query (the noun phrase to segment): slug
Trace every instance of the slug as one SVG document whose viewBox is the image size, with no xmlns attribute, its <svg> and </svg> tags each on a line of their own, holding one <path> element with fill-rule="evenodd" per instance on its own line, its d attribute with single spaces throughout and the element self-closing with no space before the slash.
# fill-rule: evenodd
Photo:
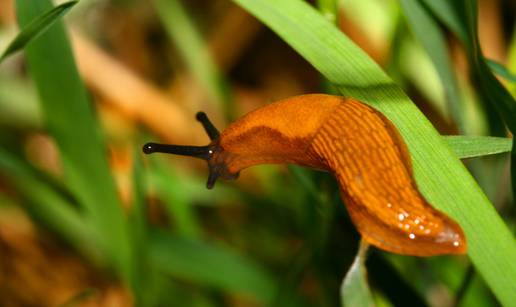
<svg viewBox="0 0 516 307">
<path fill-rule="evenodd" d="M 383 115 L 371 107 L 354 99 L 321 94 L 312 94 L 292 97 L 272 103 L 249 113 L 230 125 L 220 134 L 203 112 L 197 113 L 197 120 L 201 122 L 211 140 L 208 146 L 189 146 L 148 143 L 142 148 L 146 154 L 158 152 L 196 157 L 207 161 L 209 168 L 207 188 L 211 189 L 218 178 L 235 179 L 241 170 L 254 165 L 268 163 L 290 163 L 330 172 L 335 176 L 340 188 L 340 193 L 352 221 L 365 241 L 381 249 L 394 253 L 417 256 L 429 256 L 447 254 L 464 254 L 467 249 L 465 235 L 457 223 L 430 205 L 418 190 L 413 175 L 410 155 L 407 147 L 394 125 Z"/>
</svg>

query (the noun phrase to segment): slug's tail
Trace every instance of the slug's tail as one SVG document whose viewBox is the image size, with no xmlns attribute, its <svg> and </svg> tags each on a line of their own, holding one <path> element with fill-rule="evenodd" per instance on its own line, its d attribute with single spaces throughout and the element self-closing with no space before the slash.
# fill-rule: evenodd
<svg viewBox="0 0 516 307">
<path fill-rule="evenodd" d="M 465 236 L 459 225 L 446 215 L 435 209 L 427 202 L 419 191 L 413 176 L 410 153 L 398 131 L 380 112 L 351 99 L 342 102 L 333 112 L 312 142 L 313 155 L 320 157 L 335 175 L 341 189 L 341 196 L 355 225 L 366 241 L 384 250 L 407 255 L 426 256 L 449 254 L 463 254 L 467 249 Z"/>
<path fill-rule="evenodd" d="M 458 224 L 442 213 L 434 209 L 427 205 L 429 212 L 426 220 L 414 218 L 409 222 L 409 219 L 404 217 L 405 221 L 400 221 L 398 225 L 394 225 L 380 220 L 376 214 L 371 214 L 366 207 L 350 197 L 341 191 L 342 198 L 345 202 L 348 211 L 354 223 L 362 237 L 369 243 L 381 249 L 400 254 L 416 256 L 430 256 L 450 254 L 464 254 L 467 250 L 467 245 L 463 231 Z M 400 214 L 398 221 L 402 218 Z"/>
</svg>

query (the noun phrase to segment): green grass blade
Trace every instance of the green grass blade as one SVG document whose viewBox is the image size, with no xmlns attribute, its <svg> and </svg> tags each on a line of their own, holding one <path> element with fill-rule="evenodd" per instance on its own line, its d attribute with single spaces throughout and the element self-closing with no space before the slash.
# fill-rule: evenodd
<svg viewBox="0 0 516 307">
<path fill-rule="evenodd" d="M 33 19 L 32 21 L 22 28 L 20 32 L 7 47 L 0 57 L 0 63 L 8 57 L 18 51 L 22 49 L 30 42 L 48 30 L 52 25 L 69 11 L 79 1 L 69 1 L 52 8 Z"/>
<path fill-rule="evenodd" d="M 444 138 L 455 154 L 461 159 L 477 157 L 502 153 L 510 152 L 512 147 L 512 139 L 508 138 L 475 136 L 445 136 Z"/>
<path fill-rule="evenodd" d="M 130 225 L 131 235 L 134 253 L 134 267 L 132 271 L 133 275 L 129 278 L 136 306 L 149 306 L 147 297 L 149 289 L 153 285 L 149 281 L 154 272 L 149 272 L 147 254 L 148 227 L 147 220 L 147 209 L 145 201 L 145 189 L 143 165 L 141 158 L 141 150 L 139 146 L 133 150 L 132 189 L 132 204 L 128 219 Z"/>
<path fill-rule="evenodd" d="M 446 40 L 438 24 L 433 19 L 419 1 L 409 0 L 400 0 L 401 5 L 406 16 L 409 24 L 415 36 L 424 48 L 433 63 L 440 78 L 446 97 L 449 109 L 455 122 L 458 126 L 460 134 L 466 131 L 464 124 L 462 105 L 457 81 L 452 70 L 453 65 L 450 58 L 448 49 L 446 44 Z"/>
<path fill-rule="evenodd" d="M 261 303 L 268 303 L 274 294 L 275 284 L 272 278 L 261 268 L 249 260 L 225 248 L 184 238 L 167 236 L 155 233 L 151 244 L 150 255 L 154 265 L 162 271 L 175 277 L 214 287 L 225 291 L 250 295 L 254 296 Z"/>
<path fill-rule="evenodd" d="M 80 250 L 85 251 L 94 246 L 94 239 L 88 225 L 83 218 L 72 206 L 66 199 L 45 182 L 39 179 L 35 171 L 27 164 L 7 151 L 0 149 L 0 171 L 12 182 L 14 186 L 30 204 L 29 210 L 42 222 L 51 229 L 59 233 L 69 242 Z"/>
<path fill-rule="evenodd" d="M 516 82 L 516 74 L 511 73 L 507 68 L 500 63 L 497 62 L 489 59 L 486 59 L 487 63 L 490 69 L 495 73 L 508 81 L 512 82 Z"/>
<path fill-rule="evenodd" d="M 466 25 L 458 12 L 456 8 L 458 4 L 454 1 L 442 0 L 422 0 L 425 4 L 446 26 L 450 28 L 453 33 L 460 39 L 464 41 L 469 41 L 467 33 Z"/>
<path fill-rule="evenodd" d="M 150 180 L 152 184 L 156 189 L 158 194 L 162 200 L 168 216 L 176 231 L 183 236 L 191 238 L 199 237 L 201 233 L 201 229 L 197 219 L 196 213 L 192 204 L 191 195 L 197 195 L 188 193 L 185 185 L 185 181 L 176 174 L 171 169 L 167 169 L 162 160 L 155 159 L 151 171 Z M 203 185 L 199 187 L 205 189 Z"/>
<path fill-rule="evenodd" d="M 359 249 L 355 258 L 343 281 L 341 288 L 341 305 L 347 307 L 370 307 L 375 306 L 373 298 L 367 282 L 367 276 L 365 264 L 365 260 L 367 256 L 368 245 L 363 241 L 361 241 Z"/>
<path fill-rule="evenodd" d="M 453 1 L 452 4 L 443 4 L 446 0 L 435 0 L 435 2 L 428 0 L 424 0 L 429 7 L 431 7 L 435 14 L 445 22 L 456 34 L 462 41 L 465 47 L 472 70 L 472 74 L 478 85 L 478 91 L 483 100 L 487 103 L 488 114 L 493 113 L 489 109 L 497 110 L 495 114 L 489 116 L 496 118 L 498 115 L 503 120 L 513 135 L 516 133 L 516 102 L 509 92 L 498 80 L 494 75 L 487 59 L 483 56 L 478 36 L 478 6 L 476 0 L 467 0 Z M 516 196 L 516 163 L 511 162 L 512 192 Z M 504 133 L 502 124 L 495 120 L 491 119 L 490 124 L 492 127 L 496 127 L 497 133 Z M 459 22 L 457 22 L 453 25 L 449 23 L 449 19 L 443 17 L 448 15 L 452 15 L 455 19 L 460 21 L 460 29 L 455 28 Z M 516 161 L 516 143 L 514 143 L 511 155 L 511 161 Z"/>
<path fill-rule="evenodd" d="M 386 115 L 397 127 L 406 141 L 412 156 L 416 178 L 420 189 L 426 197 L 434 206 L 450 215 L 460 223 L 468 237 L 470 258 L 500 301 L 508 305 L 516 300 L 516 262 L 511 260 L 516 258 L 516 244 L 514 238 L 508 229 L 471 176 L 430 123 L 405 94 L 385 73 L 382 69 L 347 37 L 305 2 L 296 0 L 275 1 L 271 0 L 233 0 L 270 27 L 337 87 L 343 95 L 357 98 L 371 105 Z"/>
<path fill-rule="evenodd" d="M 319 10 L 322 14 L 324 16 L 331 22 L 334 23 L 337 21 L 338 9 L 338 1 L 336 0 L 317 0 L 317 5 Z"/>
<path fill-rule="evenodd" d="M 118 271 L 123 277 L 131 276 L 131 253 L 129 237 L 126 224 L 106 158 L 106 149 L 100 136 L 86 89 L 79 77 L 70 46 L 61 21 L 57 21 L 43 34 L 26 47 L 26 58 L 31 76 L 37 87 L 46 126 L 56 141 L 60 152 L 67 184 L 74 195 L 85 210 L 88 221 L 94 227 L 100 247 L 106 258 Z M 16 8 L 19 21 L 22 27 L 27 25 L 36 17 L 52 8 L 50 0 L 16 0 Z"/>
<path fill-rule="evenodd" d="M 156 11 L 167 32 L 186 63 L 188 68 L 208 93 L 214 101 L 212 101 L 222 107 L 222 104 L 228 101 L 223 80 L 206 44 L 182 4 L 180 0 L 153 0 Z"/>
</svg>

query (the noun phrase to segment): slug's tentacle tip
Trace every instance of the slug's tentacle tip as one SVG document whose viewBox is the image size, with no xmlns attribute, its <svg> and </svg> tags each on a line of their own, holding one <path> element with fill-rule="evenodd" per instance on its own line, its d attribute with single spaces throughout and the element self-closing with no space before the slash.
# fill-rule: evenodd
<svg viewBox="0 0 516 307">
<path fill-rule="evenodd" d="M 155 148 L 154 143 L 147 143 L 143 146 L 142 151 L 146 154 L 150 154 L 154 152 L 155 152 Z"/>
<path fill-rule="evenodd" d="M 219 176 L 216 172 L 211 169 L 210 169 L 208 178 L 207 183 L 206 185 L 207 189 L 212 189 L 216 181 Z"/>
<path fill-rule="evenodd" d="M 196 118 L 203 126 L 211 141 L 212 140 L 213 141 L 219 138 L 220 133 L 219 132 L 212 123 L 204 112 L 199 112 L 196 114 Z"/>
<path fill-rule="evenodd" d="M 208 119 L 206 113 L 201 111 L 200 111 L 196 113 L 196 119 L 200 122 L 204 121 Z"/>
</svg>

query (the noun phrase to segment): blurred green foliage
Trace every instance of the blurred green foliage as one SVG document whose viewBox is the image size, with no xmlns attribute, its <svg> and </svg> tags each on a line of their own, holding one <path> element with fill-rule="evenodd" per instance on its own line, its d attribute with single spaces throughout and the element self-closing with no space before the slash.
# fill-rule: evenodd
<svg viewBox="0 0 516 307">
<path fill-rule="evenodd" d="M 480 51 L 477 30 L 477 1 L 387 1 L 383 3 L 373 0 L 317 1 L 320 12 L 301 1 L 234 0 L 272 29 L 310 63 L 343 94 L 353 96 L 372 104 L 392 119 L 407 140 L 413 154 L 418 183 L 435 205 L 458 219 L 471 239 L 469 257 L 438 257 L 427 259 L 399 256 L 373 250 L 366 262 L 365 252 L 357 254 L 359 239 L 340 199 L 335 181 L 330 175 L 296 167 L 256 167 L 252 187 L 220 183 L 211 191 L 205 190 L 204 177 L 160 156 L 142 159 L 139 147 L 152 136 L 138 132 L 126 141 L 131 150 L 131 197 L 129 209 L 120 197 L 106 153 L 113 141 L 99 123 L 99 113 L 77 70 L 66 29 L 57 17 L 33 30 L 34 20 L 53 9 L 51 0 L 15 0 L 23 42 L 30 42 L 24 50 L 28 73 L 12 69 L 12 62 L 4 61 L 0 67 L 0 161 L 0 202 L 6 206 L 21 206 L 39 226 L 61 240 L 107 276 L 113 277 L 129 289 L 136 306 L 315 306 L 371 306 L 420 306 L 444 303 L 466 306 L 490 306 L 498 302 L 508 306 L 516 300 L 515 241 L 504 224 L 515 225 L 514 205 L 507 188 L 509 180 L 500 179 L 508 155 L 467 163 L 485 191 L 492 197 L 505 188 L 502 199 L 491 199 L 503 216 L 503 221 L 455 157 L 468 158 L 511 151 L 512 142 L 505 138 L 470 136 L 441 138 L 400 88 L 359 48 L 337 30 L 339 11 L 369 12 L 368 7 L 380 17 L 365 21 L 361 16 L 353 16 L 365 33 L 381 34 L 392 52 L 385 66 L 397 83 L 411 93 L 415 87 L 444 118 L 448 114 L 460 135 L 480 130 L 485 135 L 506 136 L 505 125 L 514 133 L 516 103 L 492 73 Z M 232 74 L 219 69 L 207 50 L 201 20 L 188 13 L 186 2 L 154 0 L 149 7 L 178 50 L 177 56 L 205 92 L 215 110 L 232 119 L 238 102 L 232 102 Z M 57 145 L 63 173 L 53 174 L 35 165 L 26 148 L 26 140 L 38 133 L 48 134 Z M 455 71 L 448 34 L 452 33 L 463 43 L 472 72 L 472 82 Z M 111 2 L 114 10 L 137 6 L 138 0 Z M 494 71 L 510 76 L 511 66 L 490 66 Z M 427 69 L 407 67 L 409 54 L 416 64 L 425 61 Z M 81 14 L 101 4 L 91 1 Z M 206 8 L 199 3 L 195 8 L 200 11 Z M 516 34 L 510 44 L 516 47 Z"/>
</svg>

